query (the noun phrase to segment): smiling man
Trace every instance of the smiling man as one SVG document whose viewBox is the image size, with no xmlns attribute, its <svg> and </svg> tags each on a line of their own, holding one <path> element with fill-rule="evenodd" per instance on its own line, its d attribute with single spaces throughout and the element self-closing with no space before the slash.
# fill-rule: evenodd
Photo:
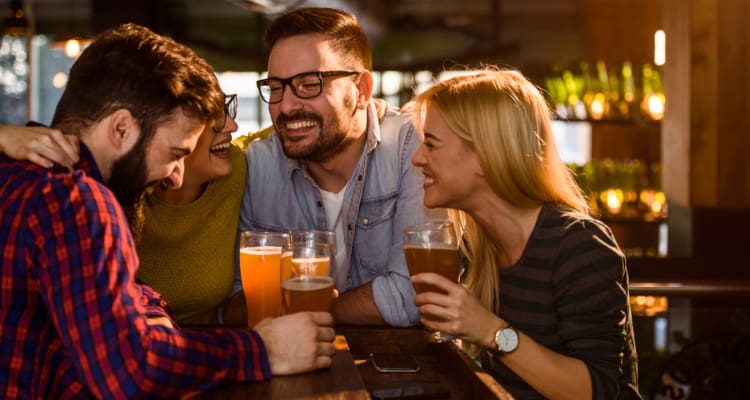
<svg viewBox="0 0 750 400">
<path fill-rule="evenodd" d="M 379 122 L 371 97 L 373 87 L 371 46 L 366 35 L 354 16 L 339 10 L 324 8 L 300 8 L 278 17 L 269 27 L 266 36 L 269 49 L 268 77 L 257 82 L 263 100 L 268 103 L 275 131 L 268 139 L 254 142 L 247 148 L 248 176 L 240 223 L 240 230 L 262 230 L 315 229 L 336 231 L 337 265 L 336 287 L 342 295 L 333 302 L 331 311 L 337 323 L 386 324 L 398 326 L 414 325 L 420 320 L 413 302 L 414 290 L 404 261 L 402 230 L 410 225 L 445 215 L 440 212 L 429 215 L 422 202 L 421 174 L 411 165 L 410 160 L 421 141 L 408 116 L 389 111 Z"/>
<path fill-rule="evenodd" d="M 0 398 L 178 398 L 225 383 L 268 379 L 273 374 L 288 374 L 329 366 L 334 352 L 332 318 L 329 313 L 307 313 L 267 320 L 253 331 L 245 329 L 216 329 L 192 333 L 174 328 L 162 299 L 148 287 L 134 282 L 139 263 L 127 218 L 132 219 L 145 189 L 159 183 L 176 188 L 182 184 L 185 156 L 192 152 L 205 125 L 225 121 L 224 98 L 211 67 L 188 48 L 137 25 L 127 24 L 101 34 L 84 52 L 71 69 L 69 82 L 58 104 L 52 126 L 80 139 L 80 160 L 71 171 L 59 165 L 48 168 L 0 155 L 0 276 L 2 283 L 0 314 Z"/>
</svg>

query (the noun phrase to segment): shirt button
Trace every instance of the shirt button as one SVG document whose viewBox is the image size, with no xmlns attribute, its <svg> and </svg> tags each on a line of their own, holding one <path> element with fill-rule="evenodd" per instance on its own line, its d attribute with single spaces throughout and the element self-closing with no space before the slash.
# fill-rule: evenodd
<svg viewBox="0 0 750 400">
<path fill-rule="evenodd" d="M 358 175 L 358 181 L 362 181 L 363 177 L 362 175 Z"/>
<path fill-rule="evenodd" d="M 366 216 L 362 221 L 362 222 L 364 225 L 368 225 L 369 224 L 369 220 Z"/>
<path fill-rule="evenodd" d="M 317 203 L 317 207 L 322 207 L 323 205 L 321 201 L 318 201 Z"/>
<path fill-rule="evenodd" d="M 348 224 L 348 230 L 352 230 L 352 225 L 350 224 Z"/>
</svg>

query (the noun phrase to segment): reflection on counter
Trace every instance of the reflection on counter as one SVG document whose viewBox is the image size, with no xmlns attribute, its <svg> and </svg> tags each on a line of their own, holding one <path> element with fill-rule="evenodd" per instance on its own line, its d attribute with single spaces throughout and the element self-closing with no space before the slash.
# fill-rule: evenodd
<svg viewBox="0 0 750 400">
<path fill-rule="evenodd" d="M 711 304 L 684 298 L 671 298 L 668 311 L 650 316 L 640 315 L 633 317 L 639 361 L 639 385 L 644 398 L 661 399 L 715 398 L 728 399 L 747 399 L 748 392 L 739 397 L 735 396 L 705 397 L 706 392 L 725 390 L 728 382 L 741 376 L 745 380 L 745 372 L 750 370 L 750 309 L 747 304 L 738 306 Z M 670 396 L 666 394 L 679 388 L 685 396 Z M 734 387 L 739 388 L 735 380 Z"/>
<path fill-rule="evenodd" d="M 750 273 L 743 258 L 712 256 L 683 258 L 632 258 L 628 260 L 630 279 L 630 300 L 639 361 L 639 385 L 644 398 L 660 399 L 695 398 L 750 399 L 750 381 L 746 379 L 746 373 L 750 368 Z"/>
</svg>

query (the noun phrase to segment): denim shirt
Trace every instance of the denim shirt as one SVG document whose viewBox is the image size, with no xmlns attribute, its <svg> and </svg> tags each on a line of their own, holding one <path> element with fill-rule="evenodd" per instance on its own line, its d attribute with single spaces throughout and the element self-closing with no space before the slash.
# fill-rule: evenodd
<svg viewBox="0 0 750 400">
<path fill-rule="evenodd" d="M 407 115 L 389 111 L 379 124 L 374 107 L 370 105 L 368 112 L 367 142 L 344 194 L 342 209 L 347 253 L 350 258 L 344 280 L 336 283 L 341 292 L 372 282 L 374 301 L 381 315 L 388 324 L 395 326 L 409 326 L 418 323 L 419 315 L 413 302 L 415 294 L 406 266 L 403 249 L 403 230 L 408 226 L 430 220 L 445 218 L 445 210 L 428 210 L 423 204 L 422 170 L 411 165 L 411 158 L 422 141 Z M 266 139 L 254 141 L 245 150 L 248 178 L 240 218 L 239 231 L 285 231 L 291 229 L 311 229 L 328 230 L 326 215 L 320 189 L 310 175 L 304 162 L 286 158 L 276 133 Z"/>
</svg>

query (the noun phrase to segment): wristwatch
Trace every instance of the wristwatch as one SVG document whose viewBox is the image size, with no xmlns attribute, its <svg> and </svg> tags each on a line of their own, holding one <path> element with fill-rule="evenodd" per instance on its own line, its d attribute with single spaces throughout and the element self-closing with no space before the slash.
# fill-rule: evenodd
<svg viewBox="0 0 750 400">
<path fill-rule="evenodd" d="M 500 353 L 509 353 L 514 351 L 518 347 L 519 341 L 518 332 L 514 328 L 509 325 L 498 330 L 495 335 L 495 342 L 497 349 Z"/>
</svg>

